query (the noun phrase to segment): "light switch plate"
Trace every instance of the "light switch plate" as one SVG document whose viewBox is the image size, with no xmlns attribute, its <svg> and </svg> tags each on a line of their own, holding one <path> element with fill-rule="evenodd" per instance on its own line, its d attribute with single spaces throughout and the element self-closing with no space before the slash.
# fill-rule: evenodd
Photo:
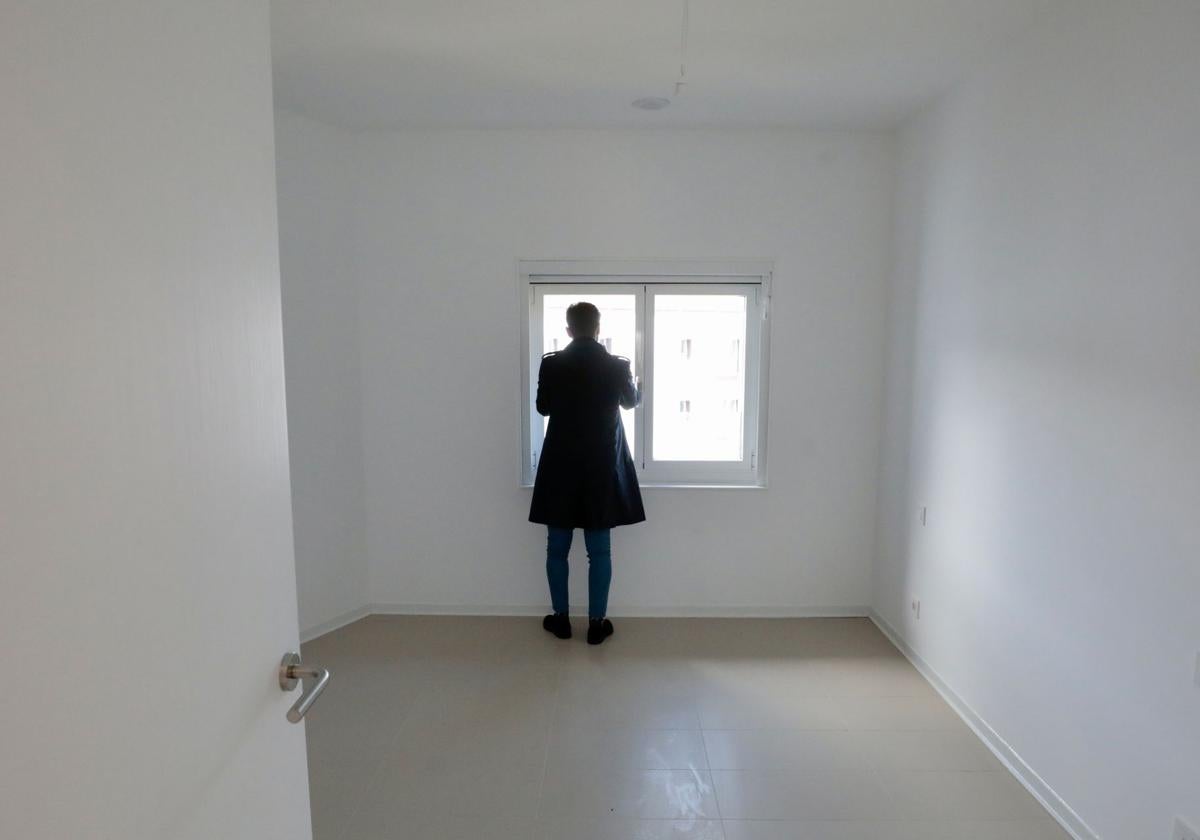
<svg viewBox="0 0 1200 840">
<path fill-rule="evenodd" d="M 1200 840 L 1200 833 L 1186 824 L 1181 817 L 1177 817 L 1175 821 L 1175 825 L 1171 840 Z"/>
</svg>

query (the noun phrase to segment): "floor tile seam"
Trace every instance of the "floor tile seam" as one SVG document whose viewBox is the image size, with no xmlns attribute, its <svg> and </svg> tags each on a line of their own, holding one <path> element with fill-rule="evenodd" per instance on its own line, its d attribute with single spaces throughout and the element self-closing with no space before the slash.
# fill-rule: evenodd
<svg viewBox="0 0 1200 840">
<path fill-rule="evenodd" d="M 812 775 L 829 774 L 843 772 L 856 772 L 875 771 L 879 773 L 904 774 L 969 774 L 976 775 L 1005 773 L 1007 772 L 981 768 L 916 768 L 896 767 L 878 764 L 862 763 L 863 764 L 835 765 L 812 768 L 800 766 L 709 766 L 709 772 L 740 772 L 787 773 Z M 677 769 L 690 769 L 688 768 L 644 768 L 650 770 Z"/>
<path fill-rule="evenodd" d="M 711 732 L 766 732 L 770 731 L 779 732 L 824 732 L 851 733 L 865 731 L 842 727 L 783 726 L 756 726 L 746 727 L 724 726 L 702 726 L 700 731 Z"/>
<path fill-rule="evenodd" d="M 721 835 L 724 840 L 727 836 L 724 829 L 724 820 L 721 811 L 720 798 L 715 779 L 712 774 L 713 773 L 707 743 L 702 729 L 700 732 L 700 740 L 704 753 L 705 765 L 707 770 L 709 783 L 711 784 L 713 798 L 716 808 Z"/>
<path fill-rule="evenodd" d="M 335 840 L 344 840 L 347 831 L 365 802 L 368 795 L 375 787 L 382 774 L 382 767 L 385 760 L 385 756 L 381 756 L 374 761 L 375 768 L 369 775 L 368 781 L 362 786 L 354 800 L 353 805 L 349 808 L 340 830 L 337 834 Z"/>
<path fill-rule="evenodd" d="M 554 697 L 546 723 L 546 734 L 542 765 L 537 794 L 535 801 L 534 816 L 535 822 L 541 818 L 543 802 L 550 759 L 550 754 L 562 687 L 561 682 L 563 673 L 565 669 L 564 660 L 560 656 L 555 660 L 557 665 L 554 682 Z"/>
<path fill-rule="evenodd" d="M 400 738 L 402 725 L 415 713 L 416 702 L 428 693 L 433 691 L 433 687 L 427 685 L 419 691 L 412 705 L 400 713 L 400 718 L 396 723 L 390 735 L 388 746 L 384 753 L 373 761 L 374 769 L 369 775 L 368 781 L 364 785 L 355 800 L 354 805 L 350 808 L 341 830 L 337 835 L 336 840 L 345 840 L 346 834 L 353 820 L 362 808 L 368 797 L 381 783 L 383 767 L 389 755 L 393 754 Z"/>
</svg>

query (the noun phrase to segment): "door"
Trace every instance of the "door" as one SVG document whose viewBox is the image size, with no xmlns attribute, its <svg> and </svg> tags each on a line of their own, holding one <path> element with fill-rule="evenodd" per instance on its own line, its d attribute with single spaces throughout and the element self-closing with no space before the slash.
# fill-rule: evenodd
<svg viewBox="0 0 1200 840">
<path fill-rule="evenodd" d="M 5 2 L 0 18 L 0 427 L 0 837 L 33 840 L 164 838 L 299 839 L 310 837 L 303 728 L 284 719 L 296 695 L 281 692 L 276 672 L 282 653 L 298 649 L 283 379 L 267 2 Z"/>
</svg>

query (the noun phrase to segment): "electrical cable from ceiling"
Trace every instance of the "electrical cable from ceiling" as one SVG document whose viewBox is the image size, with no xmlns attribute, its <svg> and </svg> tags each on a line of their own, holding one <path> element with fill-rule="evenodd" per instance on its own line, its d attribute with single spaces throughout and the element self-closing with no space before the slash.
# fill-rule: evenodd
<svg viewBox="0 0 1200 840">
<path fill-rule="evenodd" d="M 686 75 L 687 52 L 689 28 L 689 0 L 683 0 L 683 7 L 681 31 L 680 66 L 679 77 L 675 84 L 674 91 L 674 96 L 679 96 L 687 84 Z"/>
<path fill-rule="evenodd" d="M 687 86 L 686 72 L 688 41 L 690 22 L 690 0 L 682 0 L 682 15 L 681 30 L 679 75 L 674 85 L 674 97 L 679 97 Z M 634 107 L 644 110 L 661 110 L 665 108 L 671 103 L 671 99 L 664 97 L 644 97 L 636 100 L 632 103 Z"/>
</svg>

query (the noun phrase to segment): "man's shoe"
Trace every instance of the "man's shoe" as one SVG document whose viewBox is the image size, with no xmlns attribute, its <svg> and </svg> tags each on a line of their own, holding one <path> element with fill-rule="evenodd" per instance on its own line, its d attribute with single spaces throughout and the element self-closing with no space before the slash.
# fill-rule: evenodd
<svg viewBox="0 0 1200 840">
<path fill-rule="evenodd" d="M 543 628 L 547 631 L 553 633 L 558 639 L 570 639 L 572 636 L 572 630 L 569 617 L 566 613 L 553 613 L 544 617 L 543 624 Z"/>
<path fill-rule="evenodd" d="M 601 619 L 590 619 L 587 635 L 587 643 L 590 645 L 598 645 L 614 633 L 614 628 L 612 622 L 606 618 Z"/>
</svg>

